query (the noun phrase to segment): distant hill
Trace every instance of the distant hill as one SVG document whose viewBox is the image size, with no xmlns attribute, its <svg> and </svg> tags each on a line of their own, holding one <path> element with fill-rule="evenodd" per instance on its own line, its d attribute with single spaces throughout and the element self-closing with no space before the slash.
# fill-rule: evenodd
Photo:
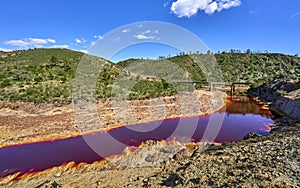
<svg viewBox="0 0 300 188">
<path fill-rule="evenodd" d="M 64 49 L 35 49 L 10 52 L 0 52 L 0 101 L 25 101 L 39 103 L 47 102 L 50 103 L 67 103 L 71 102 L 72 83 L 76 73 L 77 66 L 84 54 L 80 52 Z M 249 82 L 256 86 L 274 79 L 277 77 L 284 77 L 298 81 L 300 80 L 300 60 L 298 57 L 280 54 L 258 54 L 236 53 L 223 53 L 214 55 L 223 74 L 224 81 L 229 82 Z M 135 79 L 138 83 L 133 87 L 129 99 L 142 99 L 175 94 L 175 88 L 164 80 L 155 79 L 140 77 L 136 75 L 124 74 L 124 79 Z M 108 61 L 99 76 L 95 92 L 96 98 L 103 99 L 111 96 L 112 87 L 114 80 L 121 72 L 124 73 L 123 69 L 137 60 L 135 59 L 130 59 L 114 64 Z M 174 63 L 186 71 L 191 79 L 195 81 L 205 81 L 206 77 L 189 55 L 182 55 L 165 59 Z M 157 61 L 153 61 L 148 66 L 158 66 L 160 71 L 158 74 L 162 75 L 166 69 Z M 208 56 L 199 54 L 193 56 L 202 59 Z M 116 88 L 121 90 L 123 88 Z"/>
<path fill-rule="evenodd" d="M 281 54 L 263 53 L 257 54 L 235 53 L 223 53 L 221 54 L 213 54 L 216 60 L 219 68 L 221 69 L 224 81 L 229 82 L 249 82 L 256 86 L 261 84 L 272 80 L 277 77 L 285 76 L 287 79 L 300 80 L 300 59 L 299 57 Z M 191 78 L 196 81 L 205 81 L 206 77 L 205 76 L 197 64 L 193 60 L 190 55 L 183 55 L 164 59 L 170 61 L 178 65 L 190 73 Z M 130 59 L 117 63 L 121 67 L 126 67 L 137 59 Z M 207 55 L 200 54 L 196 55 L 192 55 L 201 58 L 199 59 L 204 59 Z"/>
<path fill-rule="evenodd" d="M 300 58 L 294 56 L 279 54 L 266 53 L 262 54 L 255 54 L 233 53 L 227 53 L 225 54 L 216 54 L 215 56 L 220 67 L 222 71 L 225 81 L 243 81 L 252 83 L 255 86 L 257 86 L 270 81 L 278 77 L 282 77 L 283 75 L 287 79 L 300 80 Z"/>
</svg>

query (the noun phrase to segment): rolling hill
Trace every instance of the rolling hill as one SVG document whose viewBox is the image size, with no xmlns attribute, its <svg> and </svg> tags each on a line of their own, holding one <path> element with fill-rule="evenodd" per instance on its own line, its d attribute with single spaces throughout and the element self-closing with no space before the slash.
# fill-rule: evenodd
<svg viewBox="0 0 300 188">
<path fill-rule="evenodd" d="M 76 74 L 76 70 L 79 63 L 84 54 L 79 52 L 65 49 L 33 49 L 11 52 L 0 52 L 0 101 L 22 101 L 38 103 L 71 103 L 72 83 Z M 222 53 L 214 55 L 219 67 L 222 72 L 224 81 L 229 82 L 237 81 L 242 82 L 250 82 L 254 87 L 270 81 L 278 77 L 284 77 L 291 80 L 300 81 L 300 58 L 282 54 L 262 53 L 264 54 L 238 53 Z M 136 83 L 133 87 L 128 99 L 140 99 L 151 98 L 161 96 L 172 95 L 177 92 L 172 85 L 165 80 L 155 79 L 148 77 L 143 77 L 126 72 L 124 68 L 136 61 L 136 59 L 129 59 L 115 64 L 107 61 L 98 78 L 95 93 L 96 99 L 104 99 L 111 96 L 114 81 L 119 75 L 123 79 L 134 80 Z M 201 70 L 189 55 L 181 55 L 156 61 L 149 60 L 149 67 L 156 66 L 158 71 L 157 74 L 163 76 L 166 69 L 161 62 L 172 62 L 177 66 L 181 67 L 193 81 L 205 81 L 206 77 Z M 203 59 L 207 58 L 207 55 L 201 54 L 192 55 L 197 58 Z M 148 69 L 147 66 L 143 69 Z"/>
</svg>

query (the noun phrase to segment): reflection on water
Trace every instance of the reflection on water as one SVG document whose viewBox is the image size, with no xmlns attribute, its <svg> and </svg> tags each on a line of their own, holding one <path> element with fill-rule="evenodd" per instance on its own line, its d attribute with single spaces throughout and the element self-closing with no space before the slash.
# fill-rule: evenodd
<svg viewBox="0 0 300 188">
<path fill-rule="evenodd" d="M 267 109 L 263 107 L 264 105 L 264 103 L 257 101 L 254 100 L 254 99 L 244 96 L 234 96 L 232 97 L 228 97 L 228 101 L 226 104 L 226 113 L 229 114 L 244 114 L 242 115 L 250 114 L 259 115 L 263 116 L 267 118 L 271 118 L 272 117 L 272 113 Z"/>
<path fill-rule="evenodd" d="M 101 160 L 107 157 L 114 155 L 119 154 L 124 150 L 126 146 L 138 146 L 143 142 L 150 140 L 165 140 L 175 138 L 179 140 L 188 136 L 191 137 L 190 139 L 196 142 L 204 140 L 203 135 L 212 114 L 207 115 L 169 119 L 146 123 L 133 125 L 129 126 L 138 126 L 133 130 L 149 130 L 149 126 L 158 127 L 150 132 L 137 132 L 124 126 L 118 128 L 112 129 L 107 132 L 99 132 L 91 134 L 85 136 L 85 138 L 92 142 L 97 151 L 101 151 L 101 156 L 88 146 L 82 136 L 64 139 L 12 146 L 5 147 L 0 149 L 0 177 L 4 177 L 19 172 L 22 174 L 41 171 L 52 167 L 61 165 L 73 161 L 77 164 L 83 162 L 90 163 Z M 270 133 L 270 126 L 273 122 L 271 118 L 272 114 L 268 109 L 264 108 L 262 104 L 247 97 L 241 97 L 237 98 L 229 98 L 225 106 L 214 114 L 224 115 L 224 120 L 221 128 L 214 141 L 220 143 L 240 140 L 246 135 L 251 132 L 263 135 Z M 125 145 L 120 145 L 108 142 L 112 137 Z M 179 122 L 184 125 L 184 129 L 176 130 Z"/>
</svg>

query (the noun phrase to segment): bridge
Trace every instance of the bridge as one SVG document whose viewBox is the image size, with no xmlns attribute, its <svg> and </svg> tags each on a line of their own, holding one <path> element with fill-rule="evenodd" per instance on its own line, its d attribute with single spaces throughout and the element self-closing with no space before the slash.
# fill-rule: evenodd
<svg viewBox="0 0 300 188">
<path fill-rule="evenodd" d="M 243 87 L 248 87 L 252 84 L 251 83 L 245 82 L 215 82 L 197 81 L 178 81 L 178 83 L 187 84 L 193 84 L 195 86 L 197 84 L 205 85 L 209 86 L 209 90 L 219 89 L 221 88 L 217 88 L 217 86 L 222 87 L 221 89 L 225 89 L 226 91 L 226 87 L 230 86 L 230 96 L 235 95 L 236 91 L 236 87 L 238 86 Z"/>
</svg>

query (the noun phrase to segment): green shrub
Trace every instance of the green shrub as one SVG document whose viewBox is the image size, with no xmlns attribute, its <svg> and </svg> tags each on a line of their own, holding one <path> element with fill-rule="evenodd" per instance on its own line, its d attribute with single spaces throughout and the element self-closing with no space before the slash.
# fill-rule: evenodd
<svg viewBox="0 0 300 188">
<path fill-rule="evenodd" d="M 1 89 L 2 88 L 8 87 L 13 85 L 12 84 L 10 80 L 4 80 L 3 82 L 2 80 L 0 87 L 1 85 Z"/>
</svg>

